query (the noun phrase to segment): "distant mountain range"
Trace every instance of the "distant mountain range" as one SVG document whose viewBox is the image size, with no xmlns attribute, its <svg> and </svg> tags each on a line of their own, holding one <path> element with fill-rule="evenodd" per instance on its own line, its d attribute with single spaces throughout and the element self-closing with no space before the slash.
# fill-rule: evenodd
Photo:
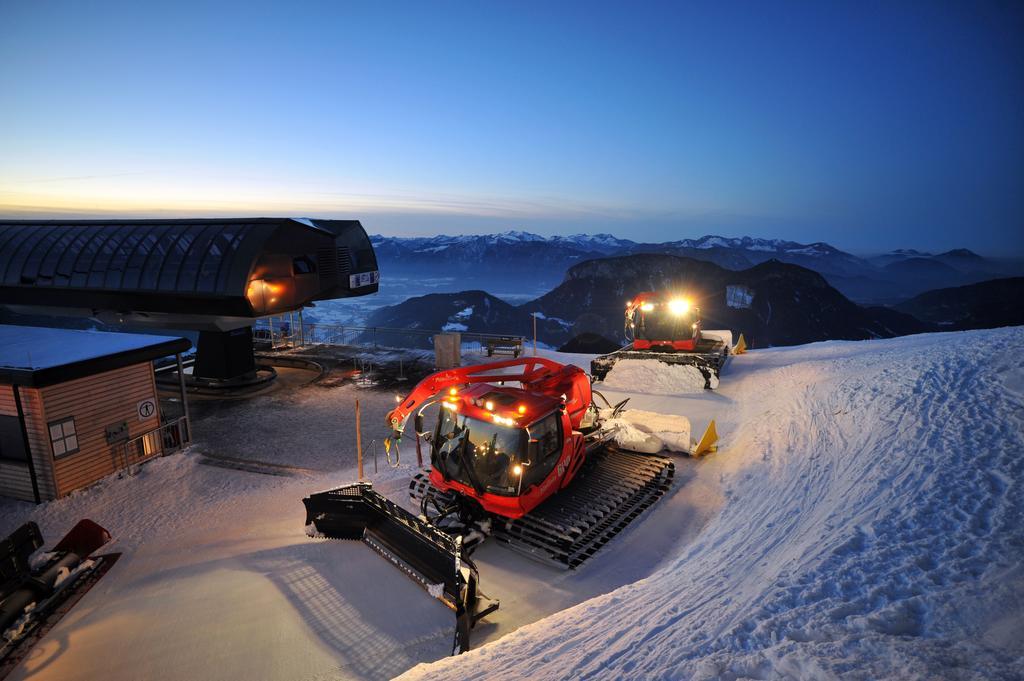
<svg viewBox="0 0 1024 681">
<path fill-rule="evenodd" d="M 1024 277 L 991 280 L 961 287 L 943 289 L 927 292 L 896 306 L 897 310 L 910 314 L 923 321 L 937 325 L 943 329 L 960 330 L 1019 325 L 1024 325 Z"/>
<path fill-rule="evenodd" d="M 892 304 L 931 289 L 955 286 L 1024 273 L 1022 264 L 987 259 L 963 248 L 935 255 L 914 250 L 901 250 L 870 258 L 858 257 L 822 242 L 803 244 L 785 240 L 712 236 L 656 243 L 641 243 L 604 234 L 546 237 L 521 231 L 511 231 L 498 234 L 408 238 L 371 236 L 385 278 L 389 272 L 434 278 L 449 277 L 454 288 L 497 290 L 511 286 L 544 290 L 560 284 L 569 268 L 584 261 L 611 256 L 650 254 L 681 256 L 709 262 L 737 272 L 773 259 L 815 270 L 844 295 L 858 302 Z"/>
<path fill-rule="evenodd" d="M 644 253 L 588 260 L 571 267 L 563 282 L 543 296 L 516 307 L 480 290 L 417 297 L 373 312 L 368 323 L 373 326 L 460 330 L 532 335 L 532 314 L 539 315 L 538 334 L 540 341 L 558 346 L 581 334 L 597 334 L 616 343 L 621 342 L 624 304 L 632 295 L 645 290 L 672 290 L 689 295 L 699 303 L 707 328 L 726 328 L 743 333 L 757 346 L 799 344 L 818 340 L 879 338 L 931 330 L 932 326 L 904 313 L 886 308 L 862 307 L 850 301 L 817 273 L 796 265 L 770 260 L 738 272 L 707 261 L 672 255 Z"/>
</svg>

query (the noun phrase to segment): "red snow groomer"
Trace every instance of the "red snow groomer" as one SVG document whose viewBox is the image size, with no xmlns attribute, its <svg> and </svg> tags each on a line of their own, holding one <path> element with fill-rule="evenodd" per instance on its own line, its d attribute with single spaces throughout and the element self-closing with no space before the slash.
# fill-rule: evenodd
<svg viewBox="0 0 1024 681">
<path fill-rule="evenodd" d="M 419 503 L 421 513 L 418 517 L 377 494 L 369 484 L 359 483 L 306 497 L 307 525 L 323 536 L 363 540 L 452 607 L 458 615 L 454 653 L 469 649 L 469 630 L 479 618 L 497 609 L 496 602 L 484 607 L 477 592 L 478 573 L 468 554 L 488 536 L 534 558 L 572 569 L 592 555 L 669 489 L 675 466 L 667 457 L 623 452 L 608 444 L 609 431 L 602 430 L 589 379 L 582 369 L 535 356 L 441 371 L 426 378 L 386 416 L 395 445 L 399 441 L 410 417 L 417 435 L 430 444 L 430 470 L 416 475 L 410 483 L 411 498 Z M 438 405 L 436 423 L 424 424 L 424 409 Z M 625 403 L 608 407 L 616 415 Z"/>
<path fill-rule="evenodd" d="M 623 359 L 652 359 L 671 365 L 692 365 L 700 371 L 705 380 L 705 388 L 715 388 L 721 369 L 730 353 L 739 354 L 746 350 L 742 337 L 735 347 L 731 347 L 731 333 L 713 332 L 704 333 L 700 309 L 690 297 L 668 293 L 642 292 L 626 304 L 624 334 L 628 344 L 618 351 L 595 358 L 590 367 L 595 380 L 602 380 L 616 363 Z"/>
<path fill-rule="evenodd" d="M 694 351 L 701 338 L 701 323 L 700 310 L 686 297 L 672 297 L 651 292 L 644 292 L 636 296 L 626 307 L 624 330 L 627 340 L 632 340 L 634 350 Z"/>
</svg>

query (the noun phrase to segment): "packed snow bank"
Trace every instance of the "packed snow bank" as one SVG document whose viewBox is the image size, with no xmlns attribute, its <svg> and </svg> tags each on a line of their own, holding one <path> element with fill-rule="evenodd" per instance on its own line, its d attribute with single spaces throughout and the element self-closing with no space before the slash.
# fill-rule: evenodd
<svg viewBox="0 0 1024 681">
<path fill-rule="evenodd" d="M 691 430 L 689 419 L 682 415 L 663 414 L 635 409 L 627 409 L 612 419 L 612 409 L 602 410 L 603 428 L 614 431 L 613 439 L 621 448 L 632 451 L 647 453 L 656 453 L 666 449 L 674 452 L 689 453 L 691 446 L 690 434 Z"/>
<path fill-rule="evenodd" d="M 731 348 L 733 345 L 733 335 L 731 330 L 707 330 L 701 329 L 701 336 L 708 339 L 712 339 L 721 341 L 727 346 Z"/>
<path fill-rule="evenodd" d="M 696 541 L 683 547 L 654 575 L 520 629 L 494 643 L 460 656 L 412 669 L 406 679 L 559 678 L 1019 678 L 1024 659 L 1024 491 L 1024 327 L 864 342 L 835 342 L 752 352 L 734 359 L 721 395 L 734 415 L 735 428 L 725 436 L 720 451 L 697 466 L 697 479 L 720 478 L 727 502 Z"/>
<path fill-rule="evenodd" d="M 702 392 L 705 388 L 705 377 L 694 365 L 673 365 L 655 360 L 624 359 L 616 362 L 603 381 L 602 385 L 624 391 L 640 393 L 669 395 Z M 718 387 L 718 379 L 712 376 L 712 388 Z"/>
</svg>

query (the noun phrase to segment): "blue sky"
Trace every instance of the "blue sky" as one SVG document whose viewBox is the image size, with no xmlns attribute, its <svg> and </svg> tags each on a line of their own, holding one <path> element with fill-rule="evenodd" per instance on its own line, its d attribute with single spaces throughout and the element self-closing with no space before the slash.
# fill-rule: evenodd
<svg viewBox="0 0 1024 681">
<path fill-rule="evenodd" d="M 1024 11 L 1018 3 L 472 3 L 6 3 L 0 4 L 0 215 L 297 215 L 358 217 L 373 232 L 420 234 L 526 229 L 544 234 L 606 231 L 636 240 L 665 240 L 713 233 L 827 241 L 857 253 L 909 247 L 937 250 L 965 246 L 990 254 L 1024 255 Z"/>
</svg>

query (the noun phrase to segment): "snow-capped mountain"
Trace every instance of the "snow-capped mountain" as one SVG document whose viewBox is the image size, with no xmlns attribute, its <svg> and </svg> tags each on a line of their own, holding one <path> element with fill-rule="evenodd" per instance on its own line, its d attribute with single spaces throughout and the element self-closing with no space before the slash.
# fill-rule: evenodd
<svg viewBox="0 0 1024 681">
<path fill-rule="evenodd" d="M 547 237 L 524 231 L 508 231 L 482 235 L 441 235 L 430 237 L 390 237 L 375 235 L 371 240 L 384 269 L 405 273 L 413 272 L 470 279 L 463 288 L 478 286 L 492 290 L 494 280 L 521 283 L 525 278 L 547 289 L 560 282 L 566 270 L 579 262 L 600 257 L 642 253 L 656 253 L 687 256 L 715 263 L 728 269 L 741 270 L 771 259 L 802 265 L 823 273 L 855 276 L 872 269 L 869 263 L 824 243 L 805 244 L 777 239 L 735 238 L 707 235 L 697 239 L 686 239 L 657 243 L 642 243 L 608 234 L 577 234 Z M 486 281 L 471 281 L 474 276 L 486 276 Z"/>
<path fill-rule="evenodd" d="M 989 260 L 963 248 L 936 255 L 905 249 L 870 258 L 858 257 L 821 241 L 807 244 L 787 240 L 709 235 L 656 243 L 642 243 L 608 234 L 578 234 L 548 237 L 524 231 L 508 231 L 494 234 L 421 237 L 371 236 L 382 270 L 403 275 L 451 278 L 453 291 L 480 288 L 492 292 L 513 285 L 520 291 L 524 284 L 539 292 L 560 284 L 567 270 L 580 262 L 602 257 L 647 253 L 683 256 L 714 263 L 727 269 L 739 271 L 773 259 L 815 270 L 846 296 L 860 303 L 891 304 L 931 289 L 963 285 L 997 277 L 1019 276 L 1024 268 Z"/>
<path fill-rule="evenodd" d="M 638 244 L 632 240 L 621 239 L 609 234 L 575 234 L 575 235 L 551 237 L 548 241 L 562 245 L 575 247 L 585 251 L 594 251 L 604 253 L 613 253 L 634 247 Z"/>
<path fill-rule="evenodd" d="M 746 237 L 730 238 L 708 235 L 697 239 L 686 239 L 669 243 L 668 245 L 686 248 L 706 249 L 717 248 L 726 248 L 773 253 L 790 253 L 804 255 L 829 255 L 842 254 L 843 252 L 823 242 L 818 242 L 811 244 L 802 244 L 795 242 L 777 239 L 766 239 Z"/>
<path fill-rule="evenodd" d="M 635 246 L 636 242 L 618 238 L 609 234 L 581 234 L 547 237 L 525 231 L 511 230 L 498 233 L 482 235 L 440 235 L 432 237 L 388 237 L 381 235 L 374 235 L 370 237 L 375 249 L 400 249 L 414 253 L 436 253 L 450 249 L 467 249 L 479 251 L 488 246 L 500 245 L 507 246 L 530 244 L 546 247 L 554 246 L 585 253 L 607 253 L 620 251 Z"/>
</svg>

